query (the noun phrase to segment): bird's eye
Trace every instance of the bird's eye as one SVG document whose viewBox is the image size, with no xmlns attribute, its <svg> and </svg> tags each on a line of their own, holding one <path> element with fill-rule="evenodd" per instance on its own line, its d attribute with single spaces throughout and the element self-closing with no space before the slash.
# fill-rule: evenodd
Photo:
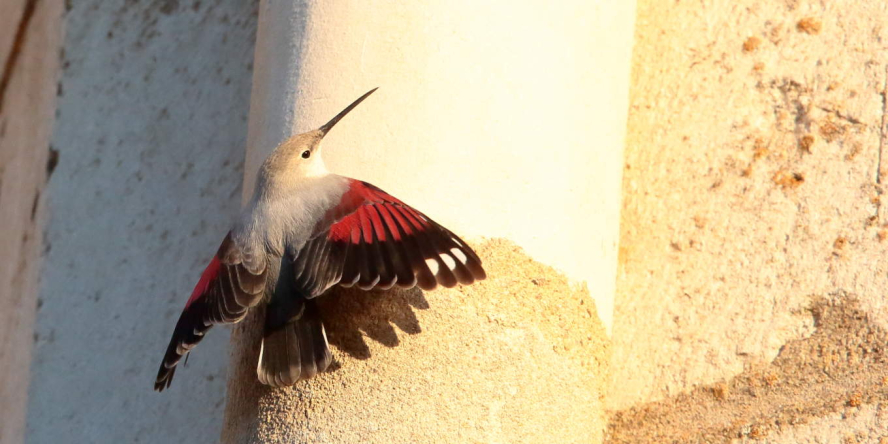
<svg viewBox="0 0 888 444">
<path fill-rule="evenodd" d="M 301 156 L 305 159 L 309 158 L 311 154 L 309 150 L 307 150 L 303 152 Z"/>
</svg>

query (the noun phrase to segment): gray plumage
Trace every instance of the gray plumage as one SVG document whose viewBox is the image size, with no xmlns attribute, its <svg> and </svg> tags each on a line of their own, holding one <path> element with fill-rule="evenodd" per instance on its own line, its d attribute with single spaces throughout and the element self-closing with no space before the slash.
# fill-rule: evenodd
<svg viewBox="0 0 888 444">
<path fill-rule="evenodd" d="M 202 338 L 212 325 L 238 322 L 258 303 L 267 303 L 263 337 L 257 371 L 260 382 L 273 386 L 287 386 L 325 371 L 332 360 L 323 323 L 314 300 L 334 285 L 357 286 L 362 289 L 418 286 L 427 290 L 439 284 L 450 287 L 458 283 L 469 284 L 486 277 L 479 258 L 461 239 L 423 214 L 376 187 L 365 182 L 332 174 L 327 171 L 321 155 L 321 140 L 338 121 L 376 89 L 362 96 L 319 129 L 294 136 L 276 148 L 260 167 L 254 193 L 194 289 L 175 328 L 155 382 L 155 390 L 162 391 L 171 383 L 177 364 Z"/>
</svg>

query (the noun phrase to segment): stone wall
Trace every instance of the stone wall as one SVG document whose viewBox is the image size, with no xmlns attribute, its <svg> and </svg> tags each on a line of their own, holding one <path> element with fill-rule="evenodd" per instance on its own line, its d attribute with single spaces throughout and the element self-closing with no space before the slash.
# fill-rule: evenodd
<svg viewBox="0 0 888 444">
<path fill-rule="evenodd" d="M 613 339 L 614 354 L 609 406 L 614 412 L 610 442 L 724 442 L 743 439 L 767 442 L 876 442 L 888 435 L 885 425 L 888 373 L 887 344 L 888 233 L 883 200 L 886 137 L 885 96 L 888 47 L 887 9 L 884 1 L 792 2 L 639 2 L 623 195 L 620 267 Z"/>
</svg>

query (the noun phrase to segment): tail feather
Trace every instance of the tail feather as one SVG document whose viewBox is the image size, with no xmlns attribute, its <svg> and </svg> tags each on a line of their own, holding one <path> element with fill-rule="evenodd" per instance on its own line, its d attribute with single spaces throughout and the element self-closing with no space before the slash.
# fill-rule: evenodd
<svg viewBox="0 0 888 444">
<path fill-rule="evenodd" d="M 332 361 L 332 357 L 322 321 L 313 300 L 305 300 L 305 306 L 299 315 L 281 326 L 274 326 L 267 322 L 261 347 L 257 373 L 261 383 L 275 387 L 290 386 L 303 379 L 309 379 L 319 373 L 324 372 Z"/>
</svg>

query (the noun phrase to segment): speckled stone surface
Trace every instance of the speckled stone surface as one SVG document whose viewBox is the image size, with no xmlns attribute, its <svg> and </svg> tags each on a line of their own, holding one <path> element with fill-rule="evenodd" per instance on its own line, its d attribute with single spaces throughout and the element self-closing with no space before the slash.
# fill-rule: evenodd
<svg viewBox="0 0 888 444">
<path fill-rule="evenodd" d="M 58 153 L 58 164 L 46 190 L 48 214 L 28 413 L 27 442 L 218 443 L 224 401 L 228 331 L 215 328 L 178 373 L 171 389 L 161 394 L 152 391 L 153 380 L 175 322 L 202 269 L 214 252 L 239 209 L 256 20 L 255 2 L 197 1 L 147 1 L 69 1 L 56 122 L 51 144 Z"/>
</svg>

